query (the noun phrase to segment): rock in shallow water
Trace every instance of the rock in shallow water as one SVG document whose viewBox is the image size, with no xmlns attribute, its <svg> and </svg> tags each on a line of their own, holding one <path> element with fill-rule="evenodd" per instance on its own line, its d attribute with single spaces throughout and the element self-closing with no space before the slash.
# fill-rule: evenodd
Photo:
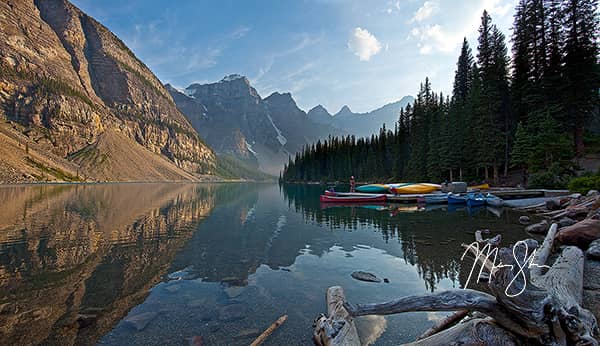
<svg viewBox="0 0 600 346">
<path fill-rule="evenodd" d="M 377 283 L 381 282 L 381 279 L 380 279 L 375 275 L 371 273 L 362 271 L 356 271 L 351 274 L 353 278 L 361 281 L 372 282 L 377 282 Z"/>
<path fill-rule="evenodd" d="M 522 215 L 524 216 L 519 217 L 519 223 L 523 225 L 527 225 L 529 224 L 531 220 L 530 220 L 529 216 L 528 216 Z"/>
<path fill-rule="evenodd" d="M 158 314 L 157 312 L 144 312 L 146 313 L 141 313 L 133 316 L 127 317 L 124 321 L 124 323 L 134 328 L 138 331 L 142 331 Z"/>
<path fill-rule="evenodd" d="M 232 321 L 240 320 L 245 318 L 247 314 L 247 309 L 245 305 L 238 303 L 227 305 L 220 308 L 218 312 L 218 319 L 225 322 Z"/>
</svg>

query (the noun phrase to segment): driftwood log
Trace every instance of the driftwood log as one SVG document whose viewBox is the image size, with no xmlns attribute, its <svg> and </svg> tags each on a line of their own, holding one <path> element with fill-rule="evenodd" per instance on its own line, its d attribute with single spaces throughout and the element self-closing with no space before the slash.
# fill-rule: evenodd
<svg viewBox="0 0 600 346">
<path fill-rule="evenodd" d="M 578 247 L 569 246 L 558 249 L 555 261 L 550 260 L 558 227 L 554 223 L 550 228 L 542 245 L 532 239 L 521 241 L 509 248 L 497 248 L 497 254 L 487 257 L 469 249 L 484 268 L 490 271 L 488 286 L 490 293 L 469 289 L 454 289 L 431 294 L 410 296 L 387 302 L 370 304 L 353 304 L 345 301 L 343 306 L 349 316 L 342 315 L 344 321 L 351 320 L 351 316 L 374 315 L 386 315 L 412 311 L 460 311 L 463 316 L 468 312 L 476 312 L 479 316 L 457 324 L 456 318 L 440 326 L 426 337 L 416 341 L 410 345 L 434 345 L 447 344 L 451 341 L 458 345 L 513 345 L 517 344 L 548 345 L 597 345 L 600 334 L 595 317 L 587 310 L 581 307 L 584 254 Z M 500 239 L 483 239 L 479 231 L 475 244 L 491 247 Z M 334 345 L 360 345 L 353 341 L 343 342 L 338 339 Z M 330 325 L 335 326 L 335 318 L 330 312 Z M 326 334 L 322 345 L 329 345 Z"/>
<path fill-rule="evenodd" d="M 357 330 L 352 317 L 343 306 L 345 299 L 343 288 L 339 286 L 333 286 L 328 288 L 326 298 L 328 313 L 328 317 L 321 315 L 315 320 L 313 338 L 314 343 L 319 346 L 349 346 L 360 345 L 360 341 Z"/>
</svg>

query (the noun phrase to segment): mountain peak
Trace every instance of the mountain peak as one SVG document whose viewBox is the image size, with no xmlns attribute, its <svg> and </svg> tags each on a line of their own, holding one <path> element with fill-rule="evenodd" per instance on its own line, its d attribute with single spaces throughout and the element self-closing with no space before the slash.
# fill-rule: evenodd
<svg viewBox="0 0 600 346">
<path fill-rule="evenodd" d="M 314 107 L 310 110 L 309 109 L 309 113 L 317 113 L 315 112 L 324 113 L 328 113 L 326 114 L 330 115 L 328 111 L 325 107 L 320 104 Z"/>
<path fill-rule="evenodd" d="M 352 115 L 353 113 L 349 107 L 350 106 L 345 105 L 333 116 L 341 116 L 348 115 Z"/>
<path fill-rule="evenodd" d="M 248 79 L 244 76 L 237 74 L 231 74 L 222 78 L 220 82 L 231 82 L 237 80 L 244 80 L 244 81 L 249 83 Z"/>
</svg>

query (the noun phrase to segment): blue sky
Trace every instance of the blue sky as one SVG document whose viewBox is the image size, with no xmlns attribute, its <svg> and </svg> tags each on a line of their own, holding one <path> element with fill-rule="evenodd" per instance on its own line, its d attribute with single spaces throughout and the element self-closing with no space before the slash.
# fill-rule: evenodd
<svg viewBox="0 0 600 346">
<path fill-rule="evenodd" d="M 333 0 L 222 1 L 160 0 L 72 0 L 74 4 L 98 20 L 119 36 L 153 71 L 165 83 L 170 83 L 177 87 L 185 87 L 194 82 L 204 83 L 217 81 L 227 74 L 237 73 L 247 76 L 263 98 L 275 91 L 292 93 L 299 106 L 306 111 L 320 103 L 333 114 L 346 104 L 355 112 L 368 111 L 417 92 L 419 84 L 428 75 L 435 90 L 450 92 L 456 62 L 463 36 L 467 37 L 475 51 L 479 19 L 484 8 L 490 12 L 493 20 L 509 37 L 516 0 L 392 0 L 349 1 Z"/>
</svg>

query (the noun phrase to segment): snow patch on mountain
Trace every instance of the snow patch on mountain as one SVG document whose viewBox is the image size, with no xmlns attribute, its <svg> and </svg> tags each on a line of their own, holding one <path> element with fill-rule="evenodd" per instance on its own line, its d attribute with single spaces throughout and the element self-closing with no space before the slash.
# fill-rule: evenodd
<svg viewBox="0 0 600 346">
<path fill-rule="evenodd" d="M 277 136 L 276 138 L 283 147 L 287 142 L 287 141 L 286 137 L 283 136 L 280 130 L 275 124 L 270 114 L 267 113 L 266 115 L 272 125 L 276 131 L 277 132 Z"/>
<path fill-rule="evenodd" d="M 191 88 L 189 87 L 185 89 L 184 88 L 183 92 L 185 95 L 191 98 L 195 98 L 194 94 L 195 94 L 197 90 L 196 88 Z"/>
<path fill-rule="evenodd" d="M 254 156 L 258 156 L 256 152 L 253 150 L 252 145 L 248 143 L 249 142 L 245 140 L 245 142 L 247 150 L 251 152 Z"/>
<path fill-rule="evenodd" d="M 229 75 L 224 77 L 221 81 L 222 82 L 230 82 L 238 79 L 242 79 L 245 77 L 238 74 L 231 74 Z"/>
</svg>

